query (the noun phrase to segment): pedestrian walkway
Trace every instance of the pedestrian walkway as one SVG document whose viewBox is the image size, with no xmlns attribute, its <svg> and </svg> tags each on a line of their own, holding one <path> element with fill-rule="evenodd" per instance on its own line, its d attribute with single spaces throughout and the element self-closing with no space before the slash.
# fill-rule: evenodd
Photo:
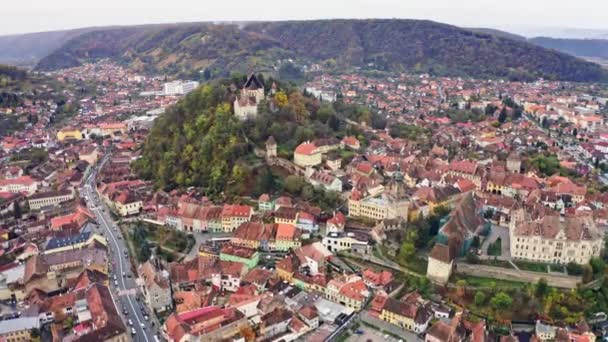
<svg viewBox="0 0 608 342">
<path fill-rule="evenodd" d="M 477 277 L 493 278 L 510 281 L 519 281 L 525 283 L 536 283 L 542 278 L 544 278 L 550 286 L 562 288 L 575 289 L 582 281 L 581 277 L 534 272 L 522 270 L 476 264 L 472 265 L 464 263 L 458 263 L 454 272 Z"/>
</svg>

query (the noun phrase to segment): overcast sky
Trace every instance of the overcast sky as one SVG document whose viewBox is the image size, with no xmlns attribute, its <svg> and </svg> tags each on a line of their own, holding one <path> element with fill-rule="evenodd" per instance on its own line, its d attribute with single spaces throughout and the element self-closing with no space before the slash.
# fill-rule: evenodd
<svg viewBox="0 0 608 342">
<path fill-rule="evenodd" d="M 529 28 L 563 28 L 608 29 L 608 0 L 405 0 L 124 0 L 1 0 L 0 34 L 45 31 L 92 26 L 195 21 L 222 21 L 348 18 L 401 18 L 428 19 L 460 26 L 501 28 L 523 33 Z"/>
</svg>

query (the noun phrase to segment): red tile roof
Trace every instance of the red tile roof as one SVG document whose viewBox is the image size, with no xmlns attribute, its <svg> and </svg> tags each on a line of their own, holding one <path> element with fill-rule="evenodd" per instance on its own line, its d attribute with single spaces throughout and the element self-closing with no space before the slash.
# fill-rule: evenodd
<svg viewBox="0 0 608 342">
<path fill-rule="evenodd" d="M 317 148 L 313 143 L 305 142 L 297 146 L 295 150 L 295 153 L 305 155 L 311 155 L 316 153 L 317 152 Z"/>
</svg>

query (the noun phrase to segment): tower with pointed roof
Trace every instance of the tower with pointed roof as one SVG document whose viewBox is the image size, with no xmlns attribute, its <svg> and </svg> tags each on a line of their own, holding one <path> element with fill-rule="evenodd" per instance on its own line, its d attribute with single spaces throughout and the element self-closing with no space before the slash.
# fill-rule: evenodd
<svg viewBox="0 0 608 342">
<path fill-rule="evenodd" d="M 257 109 L 259 102 L 265 98 L 264 91 L 264 86 L 260 80 L 256 77 L 254 73 L 251 72 L 234 103 L 234 113 L 240 120 L 244 120 L 257 117 Z"/>
</svg>

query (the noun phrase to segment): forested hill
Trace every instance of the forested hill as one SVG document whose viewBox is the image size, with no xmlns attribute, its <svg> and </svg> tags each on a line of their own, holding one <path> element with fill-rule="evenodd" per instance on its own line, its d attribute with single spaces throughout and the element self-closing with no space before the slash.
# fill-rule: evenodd
<svg viewBox="0 0 608 342">
<path fill-rule="evenodd" d="M 260 194 L 273 191 L 284 182 L 280 177 L 274 178 L 265 162 L 253 153 L 255 146 L 263 149 L 268 138 L 272 136 L 278 144 L 278 156 L 290 159 L 296 146 L 302 142 L 317 139 L 341 138 L 347 135 L 357 136 L 363 145 L 366 140 L 361 131 L 354 127 L 343 125 L 338 119 L 337 112 L 355 121 L 363 121 L 376 128 L 386 128 L 386 121 L 379 115 L 362 106 L 346 105 L 340 100 L 332 104 L 319 101 L 280 81 L 269 79 L 263 83 L 268 87 L 274 83 L 278 84 L 278 90 L 275 95 L 271 95 L 259 105 L 257 118 L 241 123 L 232 113 L 232 102 L 237 94 L 231 90 L 241 88 L 245 78 L 235 76 L 231 80 L 223 79 L 202 86 L 182 99 L 174 106 L 170 107 L 156 121 L 142 148 L 141 157 L 134 164 L 134 169 L 141 177 L 153 181 L 156 187 L 168 190 L 177 188 L 198 187 L 209 197 L 230 197 L 242 194 Z M 318 194 L 315 189 L 308 189 L 307 196 L 316 196 L 323 201 L 328 200 L 327 195 Z M 291 183 L 290 192 L 296 187 Z"/>
<path fill-rule="evenodd" d="M 260 22 L 244 25 L 217 25 L 200 23 L 140 26 L 104 29 L 82 34 L 69 41 L 38 63 L 38 70 L 49 70 L 78 65 L 83 62 L 101 58 L 109 58 L 123 62 L 138 70 L 169 73 L 179 75 L 194 75 L 204 68 L 211 70 L 214 76 L 220 76 L 234 70 L 245 71 L 253 64 L 257 70 L 271 69 L 279 58 L 292 58 L 331 65 L 339 69 L 358 67 L 395 72 L 405 71 L 426 72 L 438 75 L 448 75 L 518 79 L 543 78 L 576 81 L 607 81 L 607 75 L 597 64 L 586 62 L 571 56 L 524 42 L 429 21 L 387 19 L 383 20 L 337 20 Z"/>
<path fill-rule="evenodd" d="M 204 188 L 210 193 L 216 194 L 226 187 L 230 181 L 241 181 L 238 161 L 247 154 L 247 147 L 239 132 L 239 121 L 231 114 L 230 97 L 226 86 L 220 85 L 205 85 L 190 94 L 173 106 L 157 119 L 143 147 L 142 156 L 135 164 L 135 168 L 143 177 L 153 180 L 158 187 L 170 189 L 180 186 L 198 186 Z"/>
</svg>

